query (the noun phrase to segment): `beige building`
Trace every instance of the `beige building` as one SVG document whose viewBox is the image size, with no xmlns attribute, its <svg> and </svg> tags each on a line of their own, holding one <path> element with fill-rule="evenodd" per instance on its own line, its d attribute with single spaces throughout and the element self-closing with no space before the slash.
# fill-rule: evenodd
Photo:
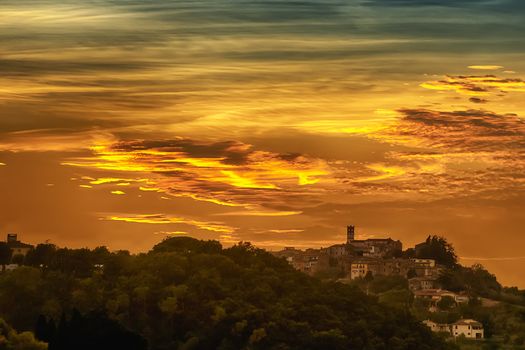
<svg viewBox="0 0 525 350">
<path fill-rule="evenodd" d="M 436 278 L 432 277 L 416 277 L 408 280 L 410 290 L 414 291 L 423 290 L 436 289 L 439 285 L 439 284 Z"/>
<path fill-rule="evenodd" d="M 21 255 L 25 257 L 30 250 L 33 249 L 33 246 L 29 244 L 23 243 L 18 240 L 17 234 L 15 234 L 11 233 L 7 235 L 7 242 L 6 240 L 7 245 L 11 250 L 12 255 L 13 257 L 19 255 Z"/>
<path fill-rule="evenodd" d="M 480 322 L 470 319 L 462 319 L 451 325 L 451 332 L 454 337 L 464 336 L 470 339 L 484 339 L 484 330 L 483 326 Z"/>
<path fill-rule="evenodd" d="M 413 258 L 409 260 L 415 265 L 415 266 L 425 268 L 434 268 L 436 265 L 435 260 L 431 259 L 425 259 Z"/>
<path fill-rule="evenodd" d="M 430 328 L 433 332 L 442 333 L 447 333 L 455 337 L 465 336 L 466 338 L 473 339 L 484 339 L 484 331 L 483 326 L 480 322 L 470 319 L 463 319 L 451 324 L 441 324 L 428 320 L 423 321 L 424 324 Z"/>
<path fill-rule="evenodd" d="M 373 275 L 374 275 L 374 271 L 377 270 L 377 263 L 376 263 L 372 261 L 362 260 L 358 260 L 353 262 L 352 262 L 350 266 L 350 278 L 352 279 L 363 278 L 369 273 Z"/>
</svg>

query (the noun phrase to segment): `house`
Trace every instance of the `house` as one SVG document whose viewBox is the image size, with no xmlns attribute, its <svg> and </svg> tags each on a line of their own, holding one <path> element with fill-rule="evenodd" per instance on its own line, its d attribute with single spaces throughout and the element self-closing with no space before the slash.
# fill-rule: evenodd
<svg viewBox="0 0 525 350">
<path fill-rule="evenodd" d="M 436 278 L 432 277 L 415 277 L 408 280 L 410 290 L 414 291 L 423 290 L 427 290 L 436 289 L 440 286 Z"/>
<path fill-rule="evenodd" d="M 411 267 L 415 273 L 416 276 L 421 277 L 426 277 L 437 276 L 439 273 L 439 269 L 434 259 L 429 259 L 411 258 L 410 261 Z"/>
<path fill-rule="evenodd" d="M 451 334 L 451 328 L 449 324 L 443 324 L 437 323 L 433 321 L 429 320 L 422 321 L 426 326 L 430 328 L 432 332 L 441 333 L 446 333 Z"/>
<path fill-rule="evenodd" d="M 286 247 L 284 250 L 271 253 L 275 256 L 286 259 L 286 261 L 296 269 L 302 272 L 309 274 L 314 274 L 329 267 L 329 259 L 328 255 L 323 252 L 323 250 L 317 249 L 307 249 L 304 251 L 290 247 Z"/>
<path fill-rule="evenodd" d="M 470 339 L 484 339 L 484 330 L 483 326 L 480 322 L 470 319 L 462 319 L 451 325 L 451 332 L 454 337 L 464 336 Z"/>
<path fill-rule="evenodd" d="M 444 297 L 450 297 L 456 300 L 456 298 L 457 294 L 453 292 L 445 290 L 437 289 L 424 289 L 416 291 L 414 293 L 415 298 L 420 298 L 427 299 L 435 301 L 439 301 Z"/>
<path fill-rule="evenodd" d="M 348 255 L 349 254 L 348 247 L 346 244 L 336 244 L 326 248 L 326 251 L 330 257 L 335 258 L 340 258 Z"/>
<path fill-rule="evenodd" d="M 25 257 L 30 250 L 34 248 L 32 245 L 20 242 L 18 239 L 17 234 L 9 233 L 7 236 L 7 242 L 6 240 L 7 245 L 11 250 L 12 255 L 13 257 L 19 255 L 21 255 Z"/>
<path fill-rule="evenodd" d="M 457 294 L 453 292 L 445 290 L 437 289 L 424 289 L 412 291 L 416 299 L 425 299 L 429 301 L 429 311 L 434 312 L 438 311 L 438 304 L 444 297 L 448 297 L 453 299 L 456 304 L 467 303 L 471 299 L 465 294 Z"/>
<path fill-rule="evenodd" d="M 433 332 L 442 333 L 447 333 L 455 337 L 465 336 L 466 338 L 473 339 L 484 339 L 484 330 L 483 326 L 480 322 L 470 319 L 462 319 L 452 324 L 441 324 L 428 320 L 422 322 L 429 327 Z"/>
<path fill-rule="evenodd" d="M 350 268 L 350 277 L 351 279 L 364 278 L 369 272 L 372 273 L 371 269 L 372 271 L 371 265 L 372 265 L 371 261 L 363 260 L 358 260 L 351 263 Z"/>
<path fill-rule="evenodd" d="M 369 274 L 373 276 L 382 275 L 388 275 L 388 269 L 385 260 L 368 258 L 360 258 L 351 262 L 350 267 L 350 279 L 363 278 Z"/>
<path fill-rule="evenodd" d="M 465 292 L 461 292 L 458 294 L 456 294 L 455 299 L 456 303 L 461 304 L 467 303 L 470 301 L 470 297 Z"/>
<path fill-rule="evenodd" d="M 384 259 L 380 260 L 382 269 L 379 274 L 390 276 L 396 275 L 397 276 L 407 277 L 408 273 L 410 269 L 410 262 L 405 259 L 399 259 L 393 258 L 395 259 Z"/>
<path fill-rule="evenodd" d="M 399 241 L 395 241 L 390 238 L 385 239 L 377 239 L 355 240 L 349 241 L 347 244 L 357 253 L 367 257 L 380 258 L 395 254 L 396 252 L 400 252 L 402 249 L 402 243 Z"/>
<path fill-rule="evenodd" d="M 436 266 L 436 263 L 434 259 L 427 259 L 413 258 L 409 260 L 417 267 L 428 268 L 432 268 Z"/>
<path fill-rule="evenodd" d="M 2 267 L 2 271 L 13 271 L 19 267 L 19 265 L 17 264 L 6 264 L 8 265 L 3 265 Z"/>
<path fill-rule="evenodd" d="M 425 289 L 421 290 L 417 290 L 413 292 L 415 299 L 421 299 L 428 300 L 429 304 L 429 311 L 434 312 L 438 311 L 438 303 L 445 297 L 449 297 L 455 300 L 456 294 L 452 292 L 444 290 L 438 289 Z"/>
</svg>

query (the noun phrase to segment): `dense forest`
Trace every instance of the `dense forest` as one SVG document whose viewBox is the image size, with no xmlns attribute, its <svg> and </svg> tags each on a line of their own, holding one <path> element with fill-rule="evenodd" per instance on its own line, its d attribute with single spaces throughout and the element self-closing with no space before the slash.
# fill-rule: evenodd
<svg viewBox="0 0 525 350">
<path fill-rule="evenodd" d="M 366 294 L 356 285 L 349 285 L 308 276 L 293 269 L 286 261 L 243 242 L 225 250 L 217 241 L 200 241 L 189 238 L 172 238 L 159 243 L 148 253 L 133 255 L 125 251 L 110 252 L 104 247 L 91 250 L 59 248 L 50 244 L 41 244 L 27 254 L 22 267 L 0 274 L 0 315 L 6 321 L 0 324 L 3 334 L 0 349 L 39 350 L 48 342 L 50 350 L 73 349 L 189 349 L 334 349 L 395 350 L 399 349 L 428 350 L 454 349 L 456 345 L 448 343 L 433 334 L 407 310 L 381 302 L 379 296 Z M 27 342 L 24 346 L 12 345 L 22 337 Z"/>
</svg>

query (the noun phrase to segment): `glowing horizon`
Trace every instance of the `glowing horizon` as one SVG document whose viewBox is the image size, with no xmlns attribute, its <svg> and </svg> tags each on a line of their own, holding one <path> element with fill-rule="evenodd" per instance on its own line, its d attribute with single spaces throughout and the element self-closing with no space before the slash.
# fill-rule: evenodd
<svg viewBox="0 0 525 350">
<path fill-rule="evenodd" d="M 243 0 L 161 1 L 4 0 L 0 5 L 1 74 L 0 79 L 0 191 L 5 195 L 0 216 L 0 232 L 15 231 L 26 241 L 39 242 L 49 239 L 61 245 L 84 246 L 106 245 L 114 249 L 146 250 L 159 240 L 159 233 L 218 240 L 227 245 L 243 240 L 269 249 L 286 246 L 315 247 L 343 241 L 345 224 L 355 224 L 362 236 L 390 235 L 410 247 L 432 233 L 447 236 L 468 263 L 481 262 L 507 285 L 525 286 L 525 262 L 522 257 L 525 195 L 525 67 L 523 41 L 522 1 L 514 0 L 463 1 L 355 0 L 346 2 L 321 0 L 252 2 Z"/>
</svg>

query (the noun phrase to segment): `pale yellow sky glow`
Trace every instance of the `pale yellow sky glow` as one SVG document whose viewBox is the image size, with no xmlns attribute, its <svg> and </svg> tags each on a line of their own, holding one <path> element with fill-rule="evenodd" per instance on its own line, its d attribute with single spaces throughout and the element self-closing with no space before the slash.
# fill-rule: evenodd
<svg viewBox="0 0 525 350">
<path fill-rule="evenodd" d="M 413 246 L 431 233 L 447 236 L 467 263 L 482 262 L 506 283 L 525 287 L 525 261 L 518 258 L 525 243 L 523 210 L 525 202 L 525 65 L 521 33 L 525 28 L 512 0 L 500 7 L 454 4 L 406 6 L 404 1 L 375 0 L 280 2 L 211 1 L 59 1 L 8 0 L 0 2 L 0 193 L 6 194 L 0 213 L 0 231 L 18 232 L 24 240 L 34 243 L 48 239 L 60 245 L 83 246 L 107 245 L 114 249 L 146 250 L 165 235 L 186 235 L 231 244 L 243 240 L 273 250 L 284 246 L 317 247 L 343 241 L 345 224 L 355 224 L 361 237 L 391 236 Z M 509 270 L 511 260 L 521 268 Z"/>
</svg>

